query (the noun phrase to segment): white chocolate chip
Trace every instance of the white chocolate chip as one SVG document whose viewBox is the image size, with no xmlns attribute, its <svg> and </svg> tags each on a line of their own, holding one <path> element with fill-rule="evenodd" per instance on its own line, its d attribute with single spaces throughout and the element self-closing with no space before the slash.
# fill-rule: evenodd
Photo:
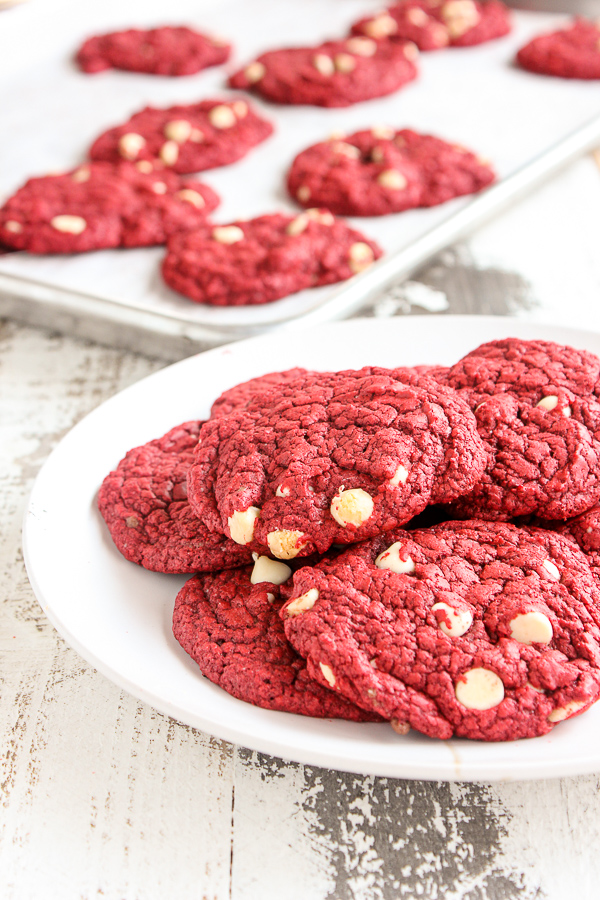
<svg viewBox="0 0 600 900">
<path fill-rule="evenodd" d="M 520 643 L 528 645 L 535 643 L 547 644 L 551 642 L 553 635 L 552 624 L 546 615 L 540 612 L 534 611 L 518 615 L 510 621 L 511 637 Z"/>
<path fill-rule="evenodd" d="M 331 141 L 342 140 L 346 137 L 346 133 L 339 130 L 335 130 L 329 134 L 328 140 Z"/>
<path fill-rule="evenodd" d="M 378 556 L 375 561 L 375 565 L 381 569 L 386 569 L 398 574 L 413 574 L 416 569 L 413 559 L 408 555 L 405 560 L 399 556 L 403 546 L 401 542 L 395 542 Z"/>
<path fill-rule="evenodd" d="M 168 121 L 164 128 L 164 133 L 167 138 L 176 142 L 177 143 L 182 143 L 189 139 L 192 131 L 192 126 L 189 121 L 181 119 Z"/>
<path fill-rule="evenodd" d="M 167 185 L 163 182 L 159 182 L 152 183 L 152 191 L 157 194 L 161 195 L 167 193 Z"/>
<path fill-rule="evenodd" d="M 291 559 L 297 556 L 301 549 L 306 545 L 306 541 L 300 542 L 304 535 L 303 532 L 294 530 L 278 530 L 267 534 L 267 542 L 270 550 L 273 555 L 280 559 Z"/>
<path fill-rule="evenodd" d="M 560 572 L 557 566 L 550 560 L 546 560 L 542 563 L 543 567 L 551 577 L 554 580 L 560 581 L 561 577 Z"/>
<path fill-rule="evenodd" d="M 374 509 L 374 503 L 372 497 L 364 490 L 360 488 L 355 488 L 348 490 L 341 490 L 333 499 L 330 506 L 331 515 L 340 526 L 345 527 L 349 525 L 360 526 L 371 517 Z"/>
<path fill-rule="evenodd" d="M 567 405 L 567 406 L 563 407 L 562 412 L 562 413 L 566 418 L 571 417 L 572 413 L 571 407 Z"/>
<path fill-rule="evenodd" d="M 408 477 L 409 472 L 403 465 L 399 465 L 395 472 L 393 477 L 389 480 L 389 484 L 394 486 L 398 486 L 400 484 L 406 484 Z"/>
<path fill-rule="evenodd" d="M 191 204 L 197 208 L 202 208 L 206 205 L 204 199 L 200 193 L 191 189 L 186 188 L 176 192 L 175 196 L 182 200 Z"/>
<path fill-rule="evenodd" d="M 252 584 L 267 582 L 277 585 L 282 584 L 289 579 L 292 573 L 291 568 L 284 563 L 271 559 L 266 556 L 258 556 L 251 574 L 250 579 Z"/>
<path fill-rule="evenodd" d="M 82 233 L 87 228 L 87 223 L 85 219 L 79 216 L 69 215 L 59 215 L 52 218 L 50 221 L 51 226 L 56 230 L 63 233 L 78 235 Z"/>
<path fill-rule="evenodd" d="M 410 730 L 410 725 L 408 722 L 402 721 L 396 718 L 391 718 L 390 722 L 392 729 L 398 734 L 402 736 L 406 735 Z"/>
<path fill-rule="evenodd" d="M 87 182 L 90 178 L 91 174 L 89 168 L 85 167 L 81 167 L 73 172 L 72 176 L 72 180 L 77 183 L 82 183 Z"/>
<path fill-rule="evenodd" d="M 118 145 L 119 154 L 126 159 L 135 159 L 146 143 L 145 139 L 140 135 L 136 133 L 126 133 L 119 138 Z"/>
<path fill-rule="evenodd" d="M 587 535 L 588 534 L 592 533 L 593 529 L 590 525 L 586 530 Z"/>
<path fill-rule="evenodd" d="M 537 403 L 537 407 L 541 408 L 545 410 L 550 411 L 554 410 L 558 404 L 558 397 L 555 395 L 549 395 L 544 397 Z"/>
<path fill-rule="evenodd" d="M 480 16 L 473 0 L 450 0 L 441 7 L 441 13 L 449 33 L 452 38 L 459 37 L 472 28 L 479 22 Z"/>
<path fill-rule="evenodd" d="M 403 51 L 406 58 L 411 62 L 416 60 L 419 55 L 419 51 L 418 47 L 415 43 L 411 42 L 407 42 L 403 47 Z"/>
<path fill-rule="evenodd" d="M 538 693 L 545 693 L 544 689 L 539 687 L 534 686 L 531 682 L 527 681 L 526 684 L 529 687 L 533 690 Z"/>
<path fill-rule="evenodd" d="M 336 680 L 333 672 L 331 668 L 326 664 L 320 663 L 319 666 L 322 673 L 325 679 L 332 688 L 336 685 Z"/>
<path fill-rule="evenodd" d="M 290 603 L 286 610 L 286 615 L 290 617 L 299 615 L 304 612 L 312 609 L 319 596 L 319 591 L 315 588 L 311 588 Z"/>
<path fill-rule="evenodd" d="M 301 203 L 305 203 L 309 200 L 311 195 L 311 191 L 309 187 L 304 185 L 298 189 L 297 194 L 297 198 Z"/>
<path fill-rule="evenodd" d="M 379 126 L 371 129 L 371 133 L 374 138 L 384 140 L 392 140 L 395 134 L 394 130 L 388 127 L 384 126 Z"/>
<path fill-rule="evenodd" d="M 141 172 L 146 174 L 150 174 L 153 170 L 153 166 L 151 162 L 147 160 L 141 160 L 135 164 L 137 169 Z"/>
<path fill-rule="evenodd" d="M 11 233 L 17 234 L 22 233 L 23 229 L 23 225 L 15 220 L 8 220 L 4 225 L 5 230 Z"/>
<path fill-rule="evenodd" d="M 311 208 L 306 210 L 306 216 L 311 220 L 318 222 L 323 225 L 332 226 L 335 222 L 335 218 L 328 210 L 324 210 L 317 208 Z"/>
<path fill-rule="evenodd" d="M 344 73 L 348 73 L 354 70 L 356 66 L 356 61 L 353 56 L 345 53 L 340 53 L 335 55 L 334 60 L 335 69 L 339 72 Z"/>
<path fill-rule="evenodd" d="M 312 58 L 313 65 L 323 76 L 330 76 L 334 74 L 335 70 L 335 65 L 331 57 L 324 54 L 317 54 Z"/>
<path fill-rule="evenodd" d="M 277 497 L 285 497 L 289 496 L 290 492 L 290 488 L 287 486 L 278 485 L 278 486 L 275 493 Z"/>
<path fill-rule="evenodd" d="M 228 245 L 236 243 L 244 239 L 245 236 L 243 231 L 240 227 L 233 225 L 228 226 L 218 226 L 213 229 L 212 234 L 213 239 L 222 244 L 226 244 Z"/>
<path fill-rule="evenodd" d="M 202 143 L 204 140 L 204 134 L 201 130 L 197 128 L 193 128 L 190 134 L 190 141 L 197 143 Z"/>
<path fill-rule="evenodd" d="M 237 123 L 236 116 L 231 107 L 224 105 L 219 105 L 212 108 L 208 114 L 208 118 L 213 127 L 219 129 L 227 129 L 233 126 Z"/>
<path fill-rule="evenodd" d="M 381 171 L 377 178 L 377 182 L 383 187 L 393 190 L 401 190 L 406 188 L 407 184 L 407 180 L 398 170 L 392 169 Z"/>
<path fill-rule="evenodd" d="M 432 606 L 432 611 L 443 610 L 445 615 L 444 619 L 438 622 L 439 629 L 450 637 L 457 637 L 461 636 L 471 627 L 473 620 L 471 612 L 465 609 L 457 609 L 443 602 L 438 602 Z"/>
<path fill-rule="evenodd" d="M 377 44 L 371 39 L 363 37 L 352 37 L 346 41 L 346 46 L 348 50 L 356 55 L 364 57 L 370 57 L 374 55 L 377 49 Z"/>
<path fill-rule="evenodd" d="M 392 34 L 396 33 L 398 27 L 396 21 L 389 15 L 385 13 L 373 19 L 365 24 L 364 30 L 369 37 L 377 39 L 387 37 Z"/>
<path fill-rule="evenodd" d="M 409 23 L 418 27 L 426 26 L 429 20 L 429 17 L 425 11 L 418 7 L 414 7 L 409 9 L 406 14 L 406 18 Z"/>
<path fill-rule="evenodd" d="M 232 103 L 232 108 L 234 113 L 238 119 L 244 119 L 248 114 L 248 106 L 243 100 L 239 100 Z"/>
<path fill-rule="evenodd" d="M 270 604 L 274 603 L 275 599 L 276 599 L 274 594 L 273 594 L 269 592 L 267 594 L 267 600 Z"/>
<path fill-rule="evenodd" d="M 260 61 L 256 61 L 245 67 L 244 73 L 248 82 L 252 84 L 256 83 L 262 79 L 266 73 L 266 68 Z"/>
<path fill-rule="evenodd" d="M 331 144 L 331 148 L 334 153 L 345 156 L 351 159 L 359 159 L 361 155 L 359 148 L 346 142 L 340 141 L 336 141 Z"/>
<path fill-rule="evenodd" d="M 286 233 L 292 236 L 300 235 L 308 226 L 310 220 L 307 214 L 303 213 L 294 218 L 286 227 Z"/>
<path fill-rule="evenodd" d="M 236 511 L 228 518 L 227 522 L 231 538 L 234 542 L 243 545 L 247 544 L 252 541 L 256 520 L 260 517 L 261 510 L 256 507 L 252 506 L 243 511 Z"/>
<path fill-rule="evenodd" d="M 567 718 L 568 718 L 578 711 L 586 705 L 586 701 L 570 701 L 562 707 L 555 708 L 548 716 L 548 721 L 555 723 L 562 721 Z"/>
<path fill-rule="evenodd" d="M 352 272 L 356 274 L 362 271 L 370 266 L 374 259 L 374 254 L 371 248 L 365 242 L 355 242 L 349 249 L 349 266 Z"/>
<path fill-rule="evenodd" d="M 174 165 L 178 158 L 179 154 L 179 146 L 175 141 L 169 140 L 162 145 L 159 152 L 159 156 L 163 163 L 168 166 Z"/>
<path fill-rule="evenodd" d="M 464 673 L 455 686 L 455 694 L 458 701 L 467 708 L 482 711 L 490 709 L 498 705 L 504 699 L 504 684 L 497 674 L 484 668 L 474 668 Z"/>
</svg>

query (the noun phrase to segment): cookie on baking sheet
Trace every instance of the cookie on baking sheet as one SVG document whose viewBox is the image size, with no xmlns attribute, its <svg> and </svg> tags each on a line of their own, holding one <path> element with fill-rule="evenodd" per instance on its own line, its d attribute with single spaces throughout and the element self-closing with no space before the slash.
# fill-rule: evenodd
<svg viewBox="0 0 600 900">
<path fill-rule="evenodd" d="M 181 174 L 197 172 L 230 164 L 244 157 L 249 150 L 269 137 L 273 131 L 271 123 L 257 115 L 252 106 L 245 100 L 227 98 L 226 100 L 212 99 L 193 104 L 161 108 L 147 107 L 134 115 L 127 121 L 102 133 L 95 141 L 90 150 L 91 159 L 114 161 L 125 159 L 136 162 L 143 171 L 150 171 L 150 167 L 161 170 L 168 169 Z"/>
<path fill-rule="evenodd" d="M 170 172 L 140 171 L 135 165 L 125 162 L 116 163 L 86 163 L 68 173 L 32 178 L 12 196 L 0 210 L 0 240 L 12 248 L 38 254 L 70 253 L 117 247 L 139 247 L 165 243 L 167 236 L 181 230 L 207 227 L 207 214 L 218 206 L 219 198 L 211 188 L 196 181 L 184 180 Z"/>
<path fill-rule="evenodd" d="M 231 45 L 186 27 L 165 26 L 149 30 L 133 29 L 94 36 L 86 40 L 76 54 L 76 62 L 85 73 L 95 73 L 112 68 L 159 75 L 182 76 L 193 74 L 207 67 L 219 65 L 226 62 L 231 52 Z"/>
<path fill-rule="evenodd" d="M 595 504 L 600 496 L 600 359 L 591 353 L 550 342 L 510 338 L 481 345 L 437 378 L 457 390 L 475 413 L 479 432 L 489 454 L 486 472 L 471 492 L 453 503 L 457 515 L 505 520 L 517 516 L 537 515 L 545 519 L 566 519 L 580 514 Z"/>
<path fill-rule="evenodd" d="M 188 495 L 194 511 L 211 529 L 222 531 L 237 542 L 284 560 L 326 551 L 332 544 L 350 544 L 406 523 L 426 507 L 470 490 L 483 472 L 487 457 L 477 433 L 475 420 L 465 403 L 453 392 L 439 387 L 423 376 L 417 387 L 399 381 L 392 370 L 364 370 L 335 373 L 309 373 L 252 400 L 244 408 L 206 422 L 188 478 Z"/>
<path fill-rule="evenodd" d="M 461 47 L 479 44 L 508 34 L 511 29 L 510 14 L 505 4 L 495 0 L 415 0 L 404 0 L 371 16 L 363 18 L 353 25 L 352 33 L 375 39 L 410 40 L 421 50 L 428 51 L 451 46 Z"/>
<path fill-rule="evenodd" d="M 459 196 L 476 192 L 496 180 L 491 166 L 463 147 L 407 129 L 396 131 L 390 128 L 378 127 L 316 144 L 301 152 L 294 160 L 287 179 L 288 192 L 303 206 L 318 204 L 340 215 L 368 216 L 389 214 L 420 206 L 433 206 Z"/>
<path fill-rule="evenodd" d="M 175 427 L 162 437 L 130 451 L 104 480 L 98 494 L 98 506 L 117 548 L 128 560 L 153 571 L 175 574 L 220 570 L 247 564 L 251 559 L 250 551 L 219 534 L 210 531 L 193 513 L 187 501 L 186 477 L 203 422 L 191 421 Z"/>
<path fill-rule="evenodd" d="M 447 739 L 454 736 L 500 742 L 549 733 L 556 723 L 586 710 L 600 696 L 600 592 L 585 558 L 572 541 L 556 533 L 476 520 L 447 523 L 425 530 L 392 532 L 350 549 L 335 560 L 300 569 L 294 576 L 294 590 L 281 612 L 288 639 L 307 660 L 309 675 L 366 709 L 383 715 L 402 734 L 411 727 L 432 737 Z"/>
<path fill-rule="evenodd" d="M 280 49 L 264 53 L 230 78 L 229 85 L 237 89 L 252 89 L 267 99 L 278 103 L 314 105 L 328 107 L 342 107 L 395 92 L 417 76 L 415 61 L 418 52 L 413 43 L 378 42 L 369 39 L 351 38 L 340 41 L 329 41 L 319 46 Z"/>
<path fill-rule="evenodd" d="M 207 575 L 197 575 L 188 581 L 176 597 L 173 618 L 173 634 L 185 651 L 198 664 L 203 675 L 236 698 L 263 708 L 322 718 L 338 718 L 356 721 L 380 721 L 379 716 L 367 712 L 315 681 L 308 675 L 305 662 L 294 650 L 286 639 L 278 611 L 281 605 L 278 579 L 289 577 L 291 570 L 284 564 L 262 557 L 251 567 Z"/>
<path fill-rule="evenodd" d="M 239 384 L 223 392 L 212 405 L 210 414 L 211 418 L 227 414 L 235 410 L 243 408 L 259 394 L 266 393 L 276 386 L 292 381 L 301 376 L 309 374 L 308 370 L 300 367 L 296 367 L 285 371 L 269 373 Z"/>
<path fill-rule="evenodd" d="M 517 61 L 520 66 L 535 73 L 560 77 L 591 80 L 600 78 L 600 22 L 577 18 L 560 30 L 534 38 L 517 52 Z"/>
<path fill-rule="evenodd" d="M 382 254 L 377 245 L 326 210 L 313 209 L 296 216 L 273 214 L 195 232 L 182 233 L 169 243 L 162 269 L 164 279 L 171 288 L 197 302 L 220 306 L 254 305 L 268 303 L 304 289 L 343 281 L 366 268 Z"/>
</svg>

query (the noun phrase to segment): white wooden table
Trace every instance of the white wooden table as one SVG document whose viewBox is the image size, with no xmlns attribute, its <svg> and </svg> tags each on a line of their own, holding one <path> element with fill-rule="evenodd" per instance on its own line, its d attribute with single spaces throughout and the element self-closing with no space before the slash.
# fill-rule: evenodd
<svg viewBox="0 0 600 900">
<path fill-rule="evenodd" d="M 600 879 L 600 777 L 594 776 L 494 786 L 397 781 L 322 770 L 259 755 L 176 723 L 120 691 L 71 650 L 48 623 L 29 586 L 20 549 L 20 525 L 33 478 L 51 449 L 80 418 L 117 391 L 162 366 L 164 362 L 3 321 L 0 325 L 0 507 L 2 512 L 0 648 L 0 896 L 5 900 L 180 900 L 386 900 L 409 897 L 479 900 L 597 898 Z M 468 243 L 444 254 L 412 284 L 379 302 L 376 314 L 465 312 L 510 313 L 600 330 L 599 171 L 592 157 L 580 161 L 540 192 L 487 227 Z"/>
</svg>

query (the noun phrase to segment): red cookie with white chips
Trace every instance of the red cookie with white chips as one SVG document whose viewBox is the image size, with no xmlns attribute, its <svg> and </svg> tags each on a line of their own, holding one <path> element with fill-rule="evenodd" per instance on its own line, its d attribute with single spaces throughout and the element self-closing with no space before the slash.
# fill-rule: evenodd
<svg viewBox="0 0 600 900">
<path fill-rule="evenodd" d="M 328 107 L 345 107 L 363 101 L 393 93 L 415 78 L 417 74 L 415 62 L 418 52 L 414 44 L 407 42 L 396 43 L 351 37 L 341 41 L 330 41 L 318 46 L 279 49 L 262 54 L 231 77 L 229 83 L 232 88 L 252 90 L 275 103 L 314 105 Z"/>
<path fill-rule="evenodd" d="M 188 496 L 195 513 L 209 528 L 223 532 L 239 543 L 284 560 L 324 552 L 334 544 L 354 543 L 404 524 L 432 503 L 444 502 L 471 490 L 482 474 L 487 458 L 477 433 L 475 419 L 458 395 L 412 370 L 403 381 L 394 370 L 366 369 L 357 371 L 308 373 L 261 395 L 229 414 L 212 419 L 205 424 L 188 477 Z"/>
<path fill-rule="evenodd" d="M 282 214 L 265 215 L 251 220 L 216 226 L 210 230 L 191 231 L 177 235 L 169 243 L 162 269 L 163 278 L 170 287 L 197 302 L 220 306 L 254 305 L 268 303 L 304 289 L 339 282 L 366 268 L 382 254 L 377 244 L 332 215 L 329 211 L 313 209 L 294 217 Z"/>
<path fill-rule="evenodd" d="M 183 648 L 199 666 L 203 675 L 236 698 L 263 708 L 321 718 L 337 718 L 355 721 L 380 721 L 379 716 L 365 711 L 312 679 L 308 674 L 305 662 L 287 641 L 279 614 L 281 603 L 278 576 L 267 573 L 253 584 L 257 566 L 208 575 L 198 575 L 188 581 L 176 597 L 173 618 L 173 633 Z M 272 560 L 265 560 L 268 567 L 290 572 L 289 568 Z"/>
<path fill-rule="evenodd" d="M 155 29 L 131 29 L 94 36 L 86 40 L 77 53 L 76 62 L 85 73 L 92 74 L 112 68 L 156 75 L 184 76 L 193 74 L 205 68 L 226 63 L 232 49 L 229 44 L 186 27 L 163 26 Z"/>
<path fill-rule="evenodd" d="M 129 451 L 103 482 L 98 493 L 98 506 L 118 550 L 130 561 L 152 571 L 174 574 L 213 571 L 246 565 L 251 559 L 250 551 L 219 534 L 209 531 L 201 520 L 194 515 L 187 500 L 187 473 L 192 462 L 202 423 L 192 420 L 174 428 L 162 437 Z"/>
<path fill-rule="evenodd" d="M 412 728 L 432 737 L 446 740 L 453 736 L 489 741 L 513 740 L 547 734 L 556 723 L 585 711 L 600 695 L 600 591 L 585 557 L 571 540 L 555 533 L 503 524 L 475 520 L 442 524 L 423 530 L 393 532 L 347 550 L 337 559 L 302 568 L 294 576 L 294 590 L 281 612 L 287 638 L 307 661 L 309 675 L 367 710 L 381 714 L 402 735 Z"/>
<path fill-rule="evenodd" d="M 600 359 L 592 353 L 552 342 L 508 338 L 481 345 L 445 371 L 441 370 L 434 377 L 457 390 L 473 411 L 489 458 L 485 473 L 471 492 L 455 501 L 453 508 L 457 515 L 498 520 L 534 515 L 547 520 L 566 519 L 581 514 L 596 504 L 600 498 Z"/>
<path fill-rule="evenodd" d="M 257 114 L 246 100 L 229 98 L 225 100 L 212 99 L 193 104 L 161 108 L 148 107 L 133 115 L 129 120 L 102 133 L 91 146 L 90 155 L 93 160 L 117 161 L 124 159 L 136 162 L 143 171 L 169 169 L 180 174 L 192 173 L 230 164 L 242 158 L 254 147 L 272 134 L 274 126 Z"/>
<path fill-rule="evenodd" d="M 523 68 L 539 74 L 564 78 L 592 80 L 600 79 L 600 29 L 598 21 L 594 22 L 579 17 L 561 30 L 538 36 L 517 52 L 517 62 Z"/>
<path fill-rule="evenodd" d="M 372 16 L 361 18 L 352 28 L 353 33 L 376 39 L 407 40 L 412 41 L 422 51 L 437 50 L 448 46 L 463 47 L 478 44 L 507 35 L 511 29 L 510 15 L 506 6 L 497 0 L 413 0 L 404 0 Z"/>
<path fill-rule="evenodd" d="M 496 179 L 490 165 L 462 146 L 454 145 L 431 135 L 420 134 L 410 129 L 398 130 L 379 127 L 319 143 L 307 148 L 296 157 L 288 174 L 287 184 L 290 195 L 305 207 L 316 203 L 340 215 L 366 216 L 383 215 L 421 206 L 434 206 L 458 196 L 478 192 Z"/>
<path fill-rule="evenodd" d="M 30 179 L 0 208 L 0 240 L 9 247 L 38 254 L 73 253 L 115 247 L 140 247 L 166 243 L 168 236 L 182 230 L 207 227 L 207 214 L 218 206 L 219 198 L 211 188 L 199 182 L 183 179 L 171 172 L 141 171 L 131 163 L 122 161 L 116 164 L 104 162 L 86 163 L 67 173 Z"/>
</svg>

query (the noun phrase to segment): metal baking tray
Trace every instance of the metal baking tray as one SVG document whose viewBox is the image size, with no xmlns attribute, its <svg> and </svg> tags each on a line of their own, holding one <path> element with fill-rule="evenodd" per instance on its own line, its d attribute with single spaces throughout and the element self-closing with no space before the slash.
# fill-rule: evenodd
<svg viewBox="0 0 600 900">
<path fill-rule="evenodd" d="M 218 223 L 294 207 L 284 190 L 284 175 L 296 152 L 336 131 L 348 132 L 383 124 L 426 131 L 467 146 L 492 160 L 503 182 L 473 200 L 461 198 L 443 206 L 385 217 L 352 220 L 355 226 L 380 242 L 387 254 L 380 263 L 343 286 L 306 291 L 261 307 L 224 309 L 195 304 L 167 289 L 158 275 L 163 248 L 102 251 L 75 256 L 37 257 L 22 253 L 0 255 L 0 315 L 167 358 L 181 357 L 212 345 L 269 330 L 290 328 L 349 315 L 375 294 L 416 269 L 433 253 L 457 240 L 576 155 L 600 142 L 597 121 L 582 128 L 598 111 L 597 84 L 539 77 L 517 69 L 512 62 L 517 48 L 536 34 L 556 26 L 559 16 L 515 12 L 515 30 L 509 37 L 473 48 L 422 54 L 420 79 L 393 95 L 338 111 L 307 107 L 281 107 L 256 101 L 256 105 L 276 124 L 276 134 L 237 164 L 201 174 L 201 178 L 215 188 L 224 201 L 213 217 Z M 29 176 L 76 167 L 96 134 L 147 104 L 165 105 L 230 94 L 225 85 L 226 71 L 222 66 L 188 78 L 168 79 L 111 71 L 92 77 L 79 73 L 68 59 L 56 58 L 23 72 L 17 85 L 0 100 L 1 119 L 12 140 L 1 149 L 0 192 L 11 193 Z M 357 0 L 290 0 L 284 5 L 267 0 L 224 0 L 195 14 L 190 3 L 178 0 L 169 7 L 169 21 L 184 21 L 231 38 L 237 50 L 230 71 L 269 47 L 316 42 L 345 33 L 352 20 L 378 6 Z M 149 6 L 147 23 L 156 23 L 156 7 Z"/>
</svg>

